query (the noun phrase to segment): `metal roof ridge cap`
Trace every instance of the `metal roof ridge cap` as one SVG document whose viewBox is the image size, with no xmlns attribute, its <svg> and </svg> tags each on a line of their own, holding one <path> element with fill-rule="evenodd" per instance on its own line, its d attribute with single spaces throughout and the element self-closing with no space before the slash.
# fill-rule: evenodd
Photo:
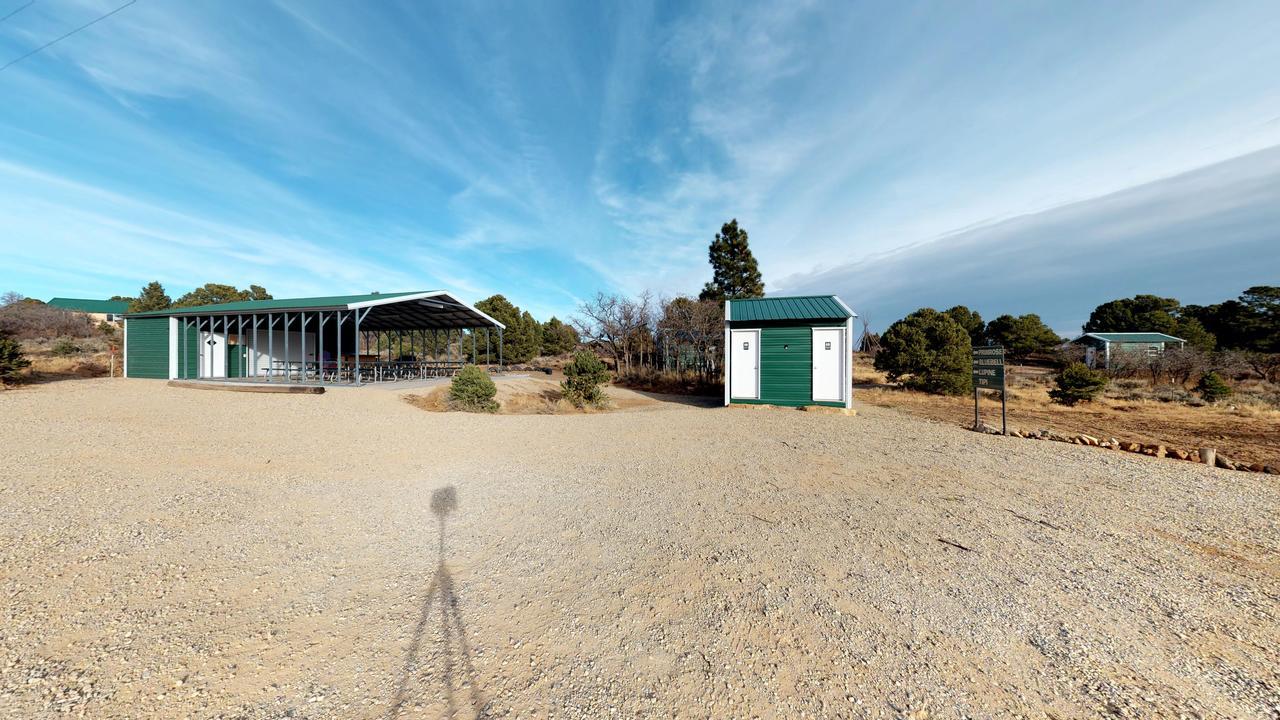
<svg viewBox="0 0 1280 720">
<path fill-rule="evenodd" d="M 359 301 L 352 303 L 347 303 L 346 308 L 351 310 L 387 304 L 400 301 L 407 301 L 439 296 L 449 294 L 444 290 L 434 290 L 421 292 L 404 294 L 390 295 L 372 300 Z"/>
</svg>

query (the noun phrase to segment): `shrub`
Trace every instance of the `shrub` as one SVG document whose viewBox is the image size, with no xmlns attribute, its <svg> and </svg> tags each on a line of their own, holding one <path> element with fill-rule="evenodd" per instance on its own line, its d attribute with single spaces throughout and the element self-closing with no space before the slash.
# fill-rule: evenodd
<svg viewBox="0 0 1280 720">
<path fill-rule="evenodd" d="M 575 353 L 572 360 L 564 369 L 565 379 L 562 384 L 565 398 L 576 407 L 582 408 L 588 405 L 599 407 L 607 405 L 608 399 L 600 386 L 609 381 L 609 375 L 603 362 L 592 352 L 583 350 Z"/>
<path fill-rule="evenodd" d="M 83 349 L 69 338 L 64 337 L 58 339 L 53 345 L 51 349 L 52 354 L 62 357 L 79 354 Z"/>
<path fill-rule="evenodd" d="M 456 409 L 472 412 L 496 412 L 499 408 L 499 403 L 494 400 L 496 393 L 496 386 L 485 371 L 474 365 L 467 365 L 462 368 L 452 381 L 449 394 L 450 404 Z"/>
<path fill-rule="evenodd" d="M 1082 363 L 1071 363 L 1060 370 L 1055 377 L 1056 388 L 1049 391 L 1049 396 L 1054 402 L 1074 407 L 1077 403 L 1093 401 L 1107 385 L 1108 379 L 1104 373 L 1091 369 Z"/>
<path fill-rule="evenodd" d="M 19 372 L 29 366 L 30 362 L 24 355 L 19 341 L 0 332 L 0 382 L 8 383 L 16 380 Z"/>
<path fill-rule="evenodd" d="M 1205 401 L 1211 403 L 1217 402 L 1231 395 L 1233 391 L 1231 387 L 1215 372 L 1210 371 L 1204 374 L 1197 385 L 1197 390 Z"/>
<path fill-rule="evenodd" d="M 938 394 L 961 395 L 972 391 L 971 340 L 969 334 L 950 317 L 931 308 L 923 308 L 894 323 L 880 339 L 881 347 L 874 360 L 874 368 L 886 373 L 891 382 L 903 378 L 908 387 Z"/>
</svg>

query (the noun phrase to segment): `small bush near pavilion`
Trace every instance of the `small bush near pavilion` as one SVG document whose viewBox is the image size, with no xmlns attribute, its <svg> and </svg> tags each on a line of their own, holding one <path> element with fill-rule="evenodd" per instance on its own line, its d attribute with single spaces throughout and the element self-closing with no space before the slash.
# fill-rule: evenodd
<svg viewBox="0 0 1280 720">
<path fill-rule="evenodd" d="M 1091 369 L 1083 363 L 1073 362 L 1063 367 L 1055 377 L 1056 388 L 1049 391 L 1049 396 L 1054 402 L 1072 407 L 1078 403 L 1093 401 L 1105 388 L 1109 379 L 1103 372 Z"/>
<path fill-rule="evenodd" d="M 1231 395 L 1233 391 L 1231 387 L 1227 384 L 1219 374 L 1211 371 L 1203 375 L 1197 385 L 1197 390 L 1206 402 L 1213 403 L 1217 402 Z"/>
<path fill-rule="evenodd" d="M 604 363 L 593 353 L 585 350 L 576 352 L 572 360 L 564 369 L 565 379 L 562 384 L 565 399 L 579 409 L 587 406 L 602 407 L 608 404 L 608 397 L 600 387 L 610 379 Z"/>
<path fill-rule="evenodd" d="M 474 365 L 467 365 L 453 378 L 449 394 L 450 405 L 455 409 L 471 412 L 496 412 L 499 408 L 499 404 L 494 398 L 496 394 L 496 386 L 485 371 Z"/>
</svg>

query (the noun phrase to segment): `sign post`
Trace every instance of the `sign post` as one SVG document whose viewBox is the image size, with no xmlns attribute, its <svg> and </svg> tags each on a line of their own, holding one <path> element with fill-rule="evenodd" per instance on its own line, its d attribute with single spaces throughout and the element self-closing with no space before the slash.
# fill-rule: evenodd
<svg viewBox="0 0 1280 720">
<path fill-rule="evenodd" d="M 1000 390 L 1001 401 L 1002 434 L 1007 435 L 1007 410 L 1004 353 L 1004 348 L 993 346 L 989 347 L 975 347 L 972 351 L 972 377 L 974 389 L 975 415 L 975 428 L 980 424 L 979 408 L 978 403 L 980 389 Z"/>
</svg>

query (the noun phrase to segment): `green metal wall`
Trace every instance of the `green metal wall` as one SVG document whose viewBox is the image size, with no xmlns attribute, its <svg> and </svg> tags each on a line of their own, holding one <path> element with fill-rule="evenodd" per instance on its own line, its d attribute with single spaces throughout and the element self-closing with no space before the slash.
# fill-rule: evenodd
<svg viewBox="0 0 1280 720">
<path fill-rule="evenodd" d="M 178 346 L 179 357 L 177 370 L 177 374 L 179 378 L 193 379 L 198 377 L 199 345 L 199 336 L 195 324 L 189 323 L 185 333 L 185 340 L 181 337 L 183 323 L 183 319 L 179 317 L 178 322 L 180 336 Z"/>
<path fill-rule="evenodd" d="M 821 405 L 837 407 L 844 407 L 842 402 L 816 401 L 812 400 L 812 327 L 844 328 L 843 324 L 822 323 L 794 324 L 786 323 L 730 323 L 731 329 L 760 329 L 760 396 L 758 400 L 731 399 L 730 403 L 782 405 L 787 406 Z"/>
<path fill-rule="evenodd" d="M 165 317 L 127 319 L 126 330 L 127 373 L 128 377 L 141 378 L 168 379 L 169 375 L 169 318 Z"/>
</svg>

